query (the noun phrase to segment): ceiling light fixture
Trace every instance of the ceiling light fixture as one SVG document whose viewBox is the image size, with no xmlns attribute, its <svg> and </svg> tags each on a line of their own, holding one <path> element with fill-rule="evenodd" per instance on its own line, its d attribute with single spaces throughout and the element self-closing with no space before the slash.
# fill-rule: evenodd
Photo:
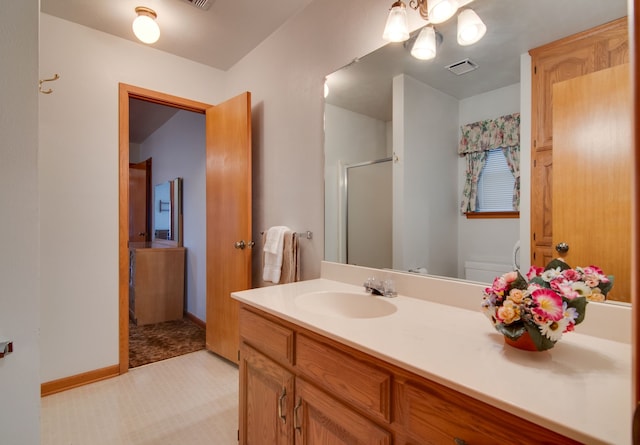
<svg viewBox="0 0 640 445">
<path fill-rule="evenodd" d="M 436 48 L 437 44 L 436 39 L 436 30 L 431 26 L 425 26 L 420 32 L 411 49 L 411 55 L 420 60 L 429 60 L 435 58 L 436 54 Z"/>
<path fill-rule="evenodd" d="M 420 13 L 421 17 L 430 24 L 442 23 L 454 16 L 460 7 L 470 3 L 474 0 L 409 0 L 409 6 Z M 410 37 L 408 26 L 407 10 L 406 5 L 402 0 L 397 0 L 392 5 L 383 34 L 383 39 L 390 42 L 406 42 Z M 465 46 L 475 43 L 481 39 L 486 32 L 486 26 L 475 12 L 470 9 L 465 9 L 458 16 L 457 40 L 460 45 Z M 424 60 L 434 59 L 437 43 L 436 38 L 437 32 L 430 26 L 422 29 L 411 50 L 411 54 L 415 57 Z"/>
<path fill-rule="evenodd" d="M 457 41 L 461 46 L 465 46 L 473 44 L 479 41 L 483 37 L 487 30 L 486 26 L 475 12 L 470 9 L 465 9 L 458 15 L 457 32 Z"/>
<path fill-rule="evenodd" d="M 401 42 L 406 41 L 409 37 L 408 20 L 406 12 L 406 6 L 404 2 L 399 0 L 392 4 L 383 34 L 383 39 L 390 42 Z"/>
<path fill-rule="evenodd" d="M 139 6 L 134 9 L 138 16 L 134 20 L 132 26 L 133 31 L 137 38 L 144 43 L 149 44 L 155 43 L 159 39 L 160 33 L 159 27 L 156 21 L 157 15 L 155 11 L 147 7 Z"/>
</svg>

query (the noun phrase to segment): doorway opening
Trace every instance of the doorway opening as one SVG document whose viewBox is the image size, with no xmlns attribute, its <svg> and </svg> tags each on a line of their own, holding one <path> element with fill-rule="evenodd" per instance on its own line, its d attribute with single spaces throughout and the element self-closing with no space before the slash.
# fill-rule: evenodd
<svg viewBox="0 0 640 445">
<path fill-rule="evenodd" d="M 203 115 L 211 105 L 120 83 L 119 96 L 119 258 L 119 370 L 122 375 L 130 368 L 129 355 L 131 343 L 151 334 L 155 330 L 155 334 L 166 339 L 168 333 L 183 330 L 183 335 L 189 336 L 193 333 L 193 321 L 176 320 L 175 326 L 169 326 L 170 323 L 160 323 L 165 325 L 152 329 L 136 326 L 132 328 L 130 316 L 130 249 L 130 220 L 131 216 L 130 199 L 130 164 L 137 154 L 132 152 L 130 141 L 130 131 L 137 122 L 131 120 L 136 114 L 135 106 L 159 106 L 170 117 L 178 111 L 183 110 Z M 146 221 L 142 237 L 138 241 L 150 244 L 153 240 L 152 221 Z M 151 214 L 153 203 L 148 194 L 144 201 L 149 203 L 150 208 L 141 213 Z M 195 328 L 204 330 L 203 322 L 199 322 Z M 160 178 L 151 178 L 146 184 L 152 183 Z M 164 349 L 166 354 L 172 346 L 168 344 Z M 202 128 L 202 138 L 204 141 L 204 127 Z M 175 347 L 180 348 L 186 346 L 182 344 Z M 136 335 L 130 339 L 130 333 Z M 138 162 L 146 160 L 137 158 Z M 185 334 L 188 330 L 191 334 Z"/>
</svg>

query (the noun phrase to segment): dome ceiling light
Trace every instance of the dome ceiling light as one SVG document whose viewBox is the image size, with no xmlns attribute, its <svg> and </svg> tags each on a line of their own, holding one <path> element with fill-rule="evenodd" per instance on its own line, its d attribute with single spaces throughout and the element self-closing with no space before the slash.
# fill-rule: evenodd
<svg viewBox="0 0 640 445">
<path fill-rule="evenodd" d="M 156 21 L 157 15 L 155 11 L 147 7 L 141 6 L 134 8 L 137 16 L 134 20 L 132 26 L 133 31 L 137 38 L 144 43 L 149 44 L 155 43 L 160 38 L 160 30 Z"/>
</svg>

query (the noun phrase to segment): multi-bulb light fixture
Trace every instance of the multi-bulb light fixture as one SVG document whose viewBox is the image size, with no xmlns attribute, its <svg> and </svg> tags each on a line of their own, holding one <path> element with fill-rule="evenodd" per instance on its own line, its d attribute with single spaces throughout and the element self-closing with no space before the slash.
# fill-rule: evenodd
<svg viewBox="0 0 640 445">
<path fill-rule="evenodd" d="M 433 25 L 445 22 L 456 14 L 459 8 L 468 4 L 474 0 L 409 0 L 409 7 L 420 12 L 421 17 L 427 21 L 428 25 L 421 30 L 411 49 L 412 56 L 422 60 L 433 59 L 436 55 L 437 41 L 442 39 L 441 34 L 436 31 Z M 383 39 L 392 42 L 404 42 L 410 38 L 406 8 L 406 4 L 401 0 L 397 0 L 392 5 L 383 34 Z M 478 42 L 486 32 L 486 26 L 475 12 L 471 9 L 464 9 L 458 14 L 457 33 L 457 40 L 460 45 L 465 46 Z"/>
</svg>

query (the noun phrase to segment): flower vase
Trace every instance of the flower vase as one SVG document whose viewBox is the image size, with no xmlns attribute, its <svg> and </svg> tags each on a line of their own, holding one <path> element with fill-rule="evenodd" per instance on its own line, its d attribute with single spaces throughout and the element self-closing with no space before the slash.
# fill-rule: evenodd
<svg viewBox="0 0 640 445">
<path fill-rule="evenodd" d="M 506 336 L 504 338 L 505 343 L 515 348 L 528 351 L 538 351 L 538 350 L 531 337 L 529 333 L 525 331 L 522 335 L 515 340 L 513 340 Z"/>
</svg>

